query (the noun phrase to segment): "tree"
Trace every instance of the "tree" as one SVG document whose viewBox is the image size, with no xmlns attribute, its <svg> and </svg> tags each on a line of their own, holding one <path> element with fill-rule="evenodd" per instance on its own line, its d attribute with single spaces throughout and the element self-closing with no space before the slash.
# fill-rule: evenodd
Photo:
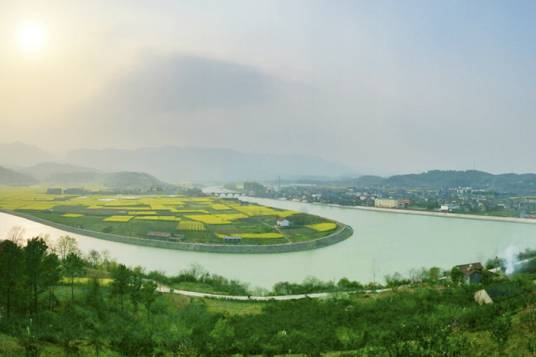
<svg viewBox="0 0 536 357">
<path fill-rule="evenodd" d="M 210 334 L 213 343 L 213 347 L 214 351 L 221 353 L 229 352 L 231 350 L 233 342 L 235 335 L 235 331 L 227 319 L 221 317 L 216 323 L 213 329 Z"/>
<path fill-rule="evenodd" d="M 147 318 L 150 319 L 151 307 L 154 302 L 158 296 L 157 288 L 157 284 L 150 280 L 146 280 L 143 284 L 141 288 L 141 295 L 140 293 L 141 300 L 145 307 L 147 311 Z"/>
<path fill-rule="evenodd" d="M 24 239 L 25 232 L 24 228 L 23 228 L 19 226 L 16 226 L 11 228 L 7 235 L 7 239 L 20 246 L 23 243 Z"/>
<path fill-rule="evenodd" d="M 103 325 L 100 321 L 94 319 L 86 320 L 86 327 L 88 334 L 88 340 L 89 344 L 93 346 L 95 351 L 95 356 L 99 356 L 102 349 L 105 345 L 107 341 L 106 333 L 105 329 Z"/>
<path fill-rule="evenodd" d="M 86 303 L 97 311 L 97 313 L 100 313 L 103 306 L 105 302 L 101 286 L 97 278 L 94 278 L 90 281 L 86 295 Z"/>
<path fill-rule="evenodd" d="M 403 278 L 403 277 L 400 273 L 396 272 L 394 274 L 385 276 L 384 279 L 386 283 L 387 287 L 392 288 L 398 287 L 398 286 L 409 283 L 409 280 Z"/>
<path fill-rule="evenodd" d="M 88 259 L 92 267 L 96 267 L 100 265 L 102 261 L 102 259 L 101 255 L 98 251 L 94 250 L 90 250 L 89 254 L 88 255 Z"/>
<path fill-rule="evenodd" d="M 66 276 L 70 278 L 71 292 L 71 302 L 75 301 L 74 300 L 74 279 L 84 273 L 84 263 L 82 259 L 78 253 L 74 252 L 70 252 L 63 260 L 63 269 Z"/>
<path fill-rule="evenodd" d="M 59 317 L 59 323 L 56 328 L 57 337 L 64 351 L 64 356 L 76 356 L 80 355 L 81 342 L 84 331 L 81 322 L 86 316 L 76 307 L 72 306 L 63 311 Z"/>
<path fill-rule="evenodd" d="M 58 255 L 62 261 L 65 260 L 68 255 L 72 253 L 73 254 L 79 254 L 79 250 L 77 241 L 75 238 L 68 236 L 61 236 L 58 240 L 56 244 L 56 250 Z"/>
<path fill-rule="evenodd" d="M 129 287 L 131 272 L 124 264 L 119 264 L 117 268 L 112 271 L 112 276 L 113 280 L 112 285 L 112 294 L 115 296 L 119 296 L 120 300 L 121 312 L 124 308 L 124 298 L 125 294 L 127 294 Z"/>
<path fill-rule="evenodd" d="M 5 306 L 6 315 L 9 319 L 11 313 L 13 301 L 13 297 L 18 286 L 22 275 L 22 249 L 12 241 L 8 240 L 0 242 L 0 276 L 2 277 L 0 280 L 0 290 L 3 297 L 3 302 L 1 303 Z"/>
<path fill-rule="evenodd" d="M 57 255 L 48 252 L 48 247 L 46 243 L 41 237 L 30 239 L 24 249 L 24 261 L 25 283 L 29 293 L 28 295 L 31 296 L 30 311 L 36 314 L 38 309 L 38 298 L 39 294 L 58 282 L 60 276 L 59 271 L 59 261 Z"/>
<path fill-rule="evenodd" d="M 52 309 L 53 305 L 55 301 L 54 290 L 54 286 L 58 283 L 61 278 L 61 265 L 58 256 L 55 254 L 49 254 L 46 258 L 43 263 L 43 280 L 42 284 L 43 286 L 42 291 L 48 289 L 49 293 L 49 309 Z"/>
<path fill-rule="evenodd" d="M 462 271 L 457 267 L 453 267 L 455 268 L 452 268 L 450 275 L 452 281 L 457 284 L 461 284 L 463 281 L 464 275 Z"/>
<path fill-rule="evenodd" d="M 138 310 L 138 305 L 142 299 L 142 288 L 143 282 L 141 270 L 140 268 L 136 268 L 131 272 L 128 284 L 128 289 L 131 300 L 134 306 L 134 311 L 137 312 Z"/>
<path fill-rule="evenodd" d="M 433 284 L 437 283 L 439 280 L 441 276 L 441 269 L 438 267 L 434 267 L 430 268 L 428 273 L 429 281 Z"/>
</svg>

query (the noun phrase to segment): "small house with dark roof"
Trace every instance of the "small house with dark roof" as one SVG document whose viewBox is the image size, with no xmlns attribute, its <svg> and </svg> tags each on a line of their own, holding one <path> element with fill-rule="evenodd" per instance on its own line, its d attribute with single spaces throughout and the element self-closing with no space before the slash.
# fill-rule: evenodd
<svg viewBox="0 0 536 357">
<path fill-rule="evenodd" d="M 464 279 L 465 284 L 479 284 L 482 280 L 483 275 L 482 273 L 484 269 L 483 265 L 479 261 L 474 263 L 460 265 L 453 267 L 459 269 L 460 272 L 463 273 Z"/>
</svg>

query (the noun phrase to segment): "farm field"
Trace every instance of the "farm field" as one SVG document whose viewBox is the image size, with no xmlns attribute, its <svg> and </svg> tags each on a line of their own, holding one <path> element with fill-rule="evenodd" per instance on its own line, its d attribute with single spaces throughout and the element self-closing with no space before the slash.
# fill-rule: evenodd
<svg viewBox="0 0 536 357">
<path fill-rule="evenodd" d="M 320 217 L 289 210 L 283 210 L 256 204 L 242 202 L 236 199 L 209 197 L 146 195 L 135 196 L 91 194 L 85 195 L 71 195 L 55 193 L 48 194 L 46 187 L 15 188 L 11 187 L 0 187 L 0 209 L 20 213 L 56 223 L 80 229 L 147 239 L 195 243 L 230 244 L 254 244 L 263 245 L 302 242 L 323 237 L 337 229 L 338 223 Z M 284 227 L 284 221 L 288 221 L 288 226 Z"/>
</svg>

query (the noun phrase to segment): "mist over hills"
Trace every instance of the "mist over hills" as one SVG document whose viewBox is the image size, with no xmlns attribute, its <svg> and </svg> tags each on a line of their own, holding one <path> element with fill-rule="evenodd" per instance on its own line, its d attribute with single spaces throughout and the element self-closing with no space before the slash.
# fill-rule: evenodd
<svg viewBox="0 0 536 357">
<path fill-rule="evenodd" d="M 30 176 L 21 173 L 4 167 L 0 167 L 0 185 L 11 185 L 9 186 L 29 185 L 36 184 L 38 181 L 34 178 Z"/>
<path fill-rule="evenodd" d="M 46 181 L 55 182 L 56 178 L 61 180 L 62 177 L 71 175 L 83 177 L 85 176 L 89 177 L 93 174 L 97 174 L 99 171 L 95 169 L 91 168 L 73 165 L 54 162 L 45 162 L 23 168 L 17 171 L 33 177 L 41 181 Z"/>
<path fill-rule="evenodd" d="M 20 171 L 37 179 L 40 183 L 52 185 L 69 186 L 81 186 L 97 184 L 112 189 L 122 189 L 126 190 L 133 189 L 150 189 L 154 187 L 166 187 L 170 185 L 161 181 L 155 177 L 147 173 L 122 171 L 118 172 L 104 172 L 90 168 L 51 162 L 35 165 Z"/>
<path fill-rule="evenodd" d="M 511 173 L 495 174 L 474 170 L 459 171 L 447 170 L 433 170 L 416 174 L 404 174 L 387 177 L 368 175 L 358 176 L 354 170 L 336 162 L 310 156 L 245 153 L 228 149 L 186 148 L 170 146 L 162 147 L 132 149 L 74 150 L 61 155 L 52 155 L 37 147 L 17 142 L 10 144 L 0 144 L 0 184 L 11 185 L 27 185 L 41 183 L 64 185 L 80 185 L 96 183 L 111 187 L 150 187 L 178 183 L 186 181 L 211 182 L 259 180 L 273 180 L 279 177 L 289 181 L 312 178 L 319 182 L 336 179 L 361 188 L 419 188 L 440 189 L 458 187 L 469 187 L 505 193 L 536 193 L 536 173 L 518 174 Z"/>
<path fill-rule="evenodd" d="M 125 190 L 137 190 L 135 189 L 148 190 L 158 188 L 164 189 L 172 186 L 148 174 L 140 172 L 125 172 L 127 171 L 107 173 L 95 170 L 75 171 L 69 172 L 60 170 L 70 166 L 54 163 L 47 163 L 34 166 L 30 168 L 23 169 L 24 173 L 9 169 L 0 167 L 0 185 L 15 186 L 25 186 L 38 184 L 53 185 L 68 187 L 91 185 L 101 185 L 107 188 Z M 31 172 L 35 173 L 35 176 L 30 175 Z M 40 167 L 43 171 L 38 171 Z"/>
<path fill-rule="evenodd" d="M 171 184 L 186 181 L 203 181 L 270 180 L 279 178 L 290 179 L 307 177 L 330 178 L 344 176 L 355 176 L 355 170 L 336 162 L 312 156 L 245 153 L 229 149 L 185 148 L 172 146 L 134 149 L 73 150 L 66 153 L 53 155 L 37 147 L 20 143 L 1 144 L 0 166 L 16 170 L 20 173 L 34 178 L 38 181 L 44 181 L 52 183 L 85 183 L 93 179 L 102 179 L 101 174 L 108 172 L 145 172 Z"/>
<path fill-rule="evenodd" d="M 65 161 L 74 164 L 91 166 L 103 170 L 121 170 L 149 172 L 159 178 L 168 182 L 193 181 L 220 181 L 273 179 L 278 177 L 293 178 L 307 176 L 335 177 L 353 172 L 353 170 L 341 164 L 316 157 L 293 155 L 249 154 L 226 149 L 185 148 L 172 147 L 161 147 L 157 148 L 144 148 L 133 150 L 108 149 L 104 150 L 82 150 L 72 151 L 67 154 Z"/>
<path fill-rule="evenodd" d="M 35 146 L 26 144 L 19 142 L 14 142 L 12 143 L 0 143 L 0 166 L 14 168 L 19 168 L 37 164 L 43 162 L 53 160 L 53 155 Z"/>
</svg>

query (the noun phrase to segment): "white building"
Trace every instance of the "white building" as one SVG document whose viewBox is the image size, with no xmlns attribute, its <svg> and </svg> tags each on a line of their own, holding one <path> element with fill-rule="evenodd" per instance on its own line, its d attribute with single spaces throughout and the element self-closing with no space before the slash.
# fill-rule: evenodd
<svg viewBox="0 0 536 357">
<path fill-rule="evenodd" d="M 291 224 L 289 220 L 285 219 L 281 220 L 278 220 L 277 222 L 277 226 L 282 227 L 289 227 Z"/>
<path fill-rule="evenodd" d="M 397 208 L 399 204 L 399 201 L 395 199 L 388 199 L 380 198 L 376 198 L 374 201 L 374 206 L 380 208 Z"/>
</svg>

